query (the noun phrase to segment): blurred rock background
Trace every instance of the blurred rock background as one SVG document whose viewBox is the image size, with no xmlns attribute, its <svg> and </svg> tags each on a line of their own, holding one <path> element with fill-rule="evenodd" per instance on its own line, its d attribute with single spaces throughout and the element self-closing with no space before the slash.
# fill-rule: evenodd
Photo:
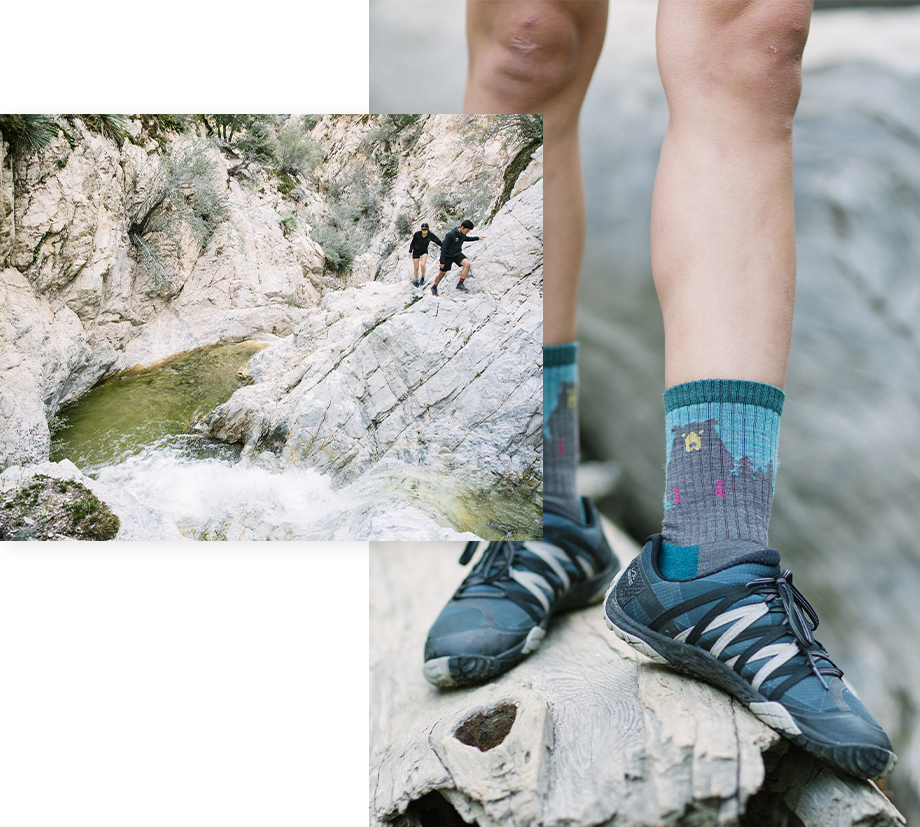
<svg viewBox="0 0 920 827">
<path fill-rule="evenodd" d="M 887 783 L 908 821 L 920 818 L 920 550 L 920 131 L 920 8 L 823 9 L 815 13 L 804 61 L 804 89 L 795 124 L 795 182 L 799 268 L 796 312 L 770 539 L 823 619 L 818 635 L 892 737 L 901 762 Z M 640 539 L 660 526 L 663 479 L 663 328 L 650 270 L 649 215 L 657 159 L 668 116 L 654 59 L 654 0 L 619 0 L 611 4 L 606 44 L 583 110 L 582 129 L 590 222 L 581 293 L 583 451 L 586 459 L 617 462 L 618 486 L 601 501 L 604 510 Z M 371 112 L 450 111 L 461 108 L 466 62 L 461 3 L 422 3 L 418 0 L 371 0 Z"/>
</svg>

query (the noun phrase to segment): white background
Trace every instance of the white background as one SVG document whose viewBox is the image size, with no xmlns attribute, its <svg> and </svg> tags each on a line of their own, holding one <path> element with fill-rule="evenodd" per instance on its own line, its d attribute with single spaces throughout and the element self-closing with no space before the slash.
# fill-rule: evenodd
<svg viewBox="0 0 920 827">
<path fill-rule="evenodd" d="M 367 98 L 369 65 L 368 54 L 368 0 L 316 0 L 316 63 L 315 67 L 316 87 L 314 95 L 318 98 Z"/>
</svg>

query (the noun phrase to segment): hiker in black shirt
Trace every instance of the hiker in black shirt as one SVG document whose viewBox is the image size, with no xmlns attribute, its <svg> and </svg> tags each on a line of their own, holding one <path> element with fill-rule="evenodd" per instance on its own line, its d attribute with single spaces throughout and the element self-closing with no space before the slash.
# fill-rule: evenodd
<svg viewBox="0 0 920 827">
<path fill-rule="evenodd" d="M 431 289 L 433 295 L 438 296 L 437 286 L 454 263 L 461 268 L 460 278 L 457 284 L 457 289 L 463 292 L 470 292 L 463 284 L 470 268 L 470 260 L 463 255 L 462 248 L 462 243 L 486 239 L 485 235 L 477 237 L 469 236 L 469 232 L 474 226 L 470 220 L 464 220 L 459 227 L 455 228 L 447 233 L 441 246 L 440 270 Z"/>
<path fill-rule="evenodd" d="M 429 227 L 427 223 L 423 223 L 420 230 L 415 233 L 410 243 L 410 252 L 412 256 L 415 280 L 413 280 L 413 285 L 419 287 L 424 284 L 425 276 L 425 271 L 428 254 L 429 243 L 433 241 L 440 247 L 443 243 L 437 236 L 429 232 Z M 421 264 L 421 278 L 419 278 L 419 264 Z"/>
</svg>

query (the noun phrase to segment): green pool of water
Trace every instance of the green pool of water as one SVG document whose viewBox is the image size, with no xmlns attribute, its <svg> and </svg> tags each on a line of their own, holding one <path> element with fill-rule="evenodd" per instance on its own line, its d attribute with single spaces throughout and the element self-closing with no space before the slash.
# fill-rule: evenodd
<svg viewBox="0 0 920 827">
<path fill-rule="evenodd" d="M 58 413 L 59 426 L 52 440 L 51 460 L 68 459 L 86 472 L 117 463 L 142 451 L 145 447 L 166 441 L 180 446 L 191 455 L 230 457 L 234 451 L 232 447 L 219 444 L 191 432 L 191 426 L 198 418 L 224 402 L 246 382 L 237 375 L 255 353 L 267 346 L 266 342 L 249 341 L 235 344 L 219 344 L 180 354 L 150 368 L 122 372 L 109 378 Z"/>
</svg>

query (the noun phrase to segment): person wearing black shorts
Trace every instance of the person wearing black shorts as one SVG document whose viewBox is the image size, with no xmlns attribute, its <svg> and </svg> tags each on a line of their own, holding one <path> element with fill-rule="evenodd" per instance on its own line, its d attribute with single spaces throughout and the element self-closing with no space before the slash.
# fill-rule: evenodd
<svg viewBox="0 0 920 827">
<path fill-rule="evenodd" d="M 460 278 L 457 284 L 457 289 L 463 292 L 470 292 L 464 285 L 464 281 L 468 274 L 470 267 L 470 260 L 463 255 L 462 248 L 462 243 L 486 239 L 485 235 L 477 237 L 469 236 L 469 232 L 474 226 L 470 220 L 464 220 L 459 227 L 455 228 L 447 233 L 441 246 L 441 251 L 439 272 L 431 289 L 433 295 L 438 296 L 437 286 L 454 263 L 461 268 Z"/>
<path fill-rule="evenodd" d="M 422 223 L 420 231 L 416 231 L 410 243 L 410 252 L 412 256 L 414 269 L 414 276 L 413 285 L 418 288 L 424 284 L 426 263 L 427 263 L 429 243 L 433 241 L 441 248 L 443 242 L 435 235 L 429 232 L 429 227 L 427 223 Z M 419 278 L 419 265 L 421 265 L 421 278 Z"/>
</svg>

